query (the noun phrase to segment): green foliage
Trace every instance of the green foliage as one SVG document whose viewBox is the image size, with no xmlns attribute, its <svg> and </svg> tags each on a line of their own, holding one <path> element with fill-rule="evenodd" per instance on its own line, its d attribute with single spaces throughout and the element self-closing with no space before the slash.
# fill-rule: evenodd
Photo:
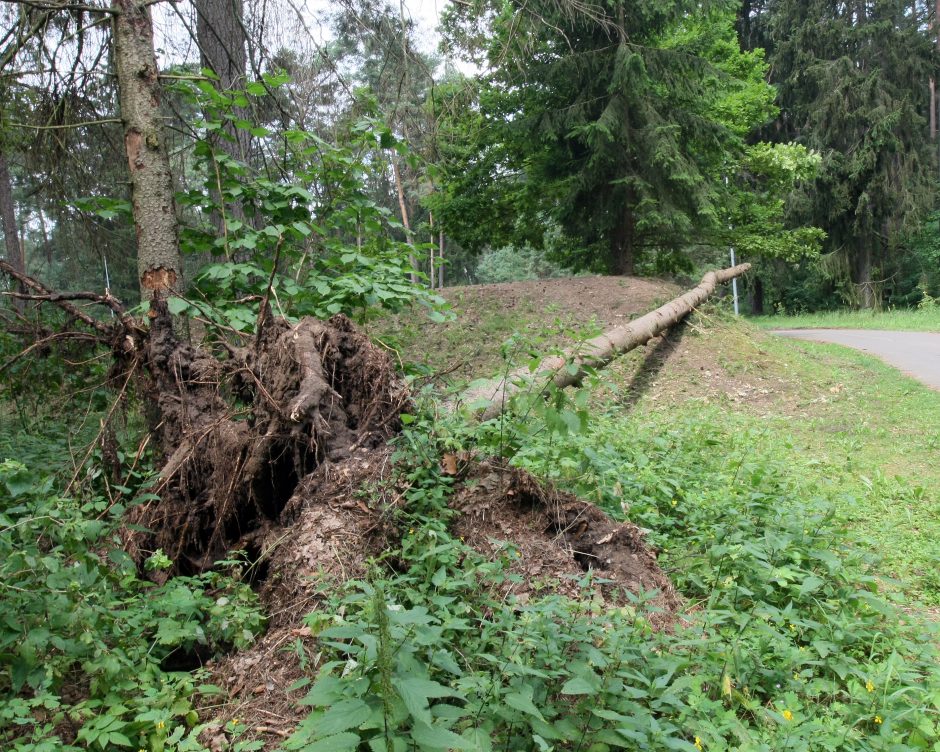
<svg viewBox="0 0 940 752">
<path fill-rule="evenodd" d="M 250 644 L 265 622 L 248 587 L 215 572 L 194 578 L 176 578 L 159 587 L 139 579 L 133 562 L 121 549 L 116 530 L 125 506 L 95 497 L 86 500 L 56 496 L 51 481 L 40 479 L 19 462 L 7 461 L 0 464 L 0 683 L 0 738 L 5 749 L 29 751 L 132 748 L 196 750 L 192 697 L 196 691 L 212 691 L 198 687 L 195 675 L 162 671 L 161 662 L 199 649 L 210 652 Z M 141 493 L 133 503 L 142 503 L 155 497 Z M 152 562 L 160 567 L 159 551 Z"/>
<path fill-rule="evenodd" d="M 925 114 L 929 110 L 926 82 L 935 66 L 934 41 L 908 3 L 887 0 L 862 9 L 821 0 L 797 3 L 757 3 L 749 23 L 767 52 L 783 115 L 775 130 L 783 139 L 792 139 L 822 154 L 818 180 L 806 183 L 792 195 L 789 208 L 792 220 L 824 227 L 829 237 L 825 249 L 834 256 L 829 275 L 843 298 L 856 305 L 875 307 L 884 291 L 882 281 L 894 279 L 899 262 L 906 254 L 901 239 L 916 227 L 934 201 L 936 162 L 930 155 Z"/>
<path fill-rule="evenodd" d="M 349 127 L 341 145 L 330 144 L 311 132 L 295 128 L 282 131 L 279 159 L 283 178 L 277 181 L 259 174 L 215 146 L 216 139 L 233 138 L 226 129 L 245 130 L 261 140 L 269 132 L 236 116 L 252 97 L 261 97 L 287 82 L 286 76 L 268 77 L 240 92 L 220 92 L 208 81 L 187 82 L 178 87 L 205 115 L 194 153 L 205 184 L 179 195 L 179 202 L 194 219 L 182 229 L 181 241 L 184 252 L 196 258 L 225 257 L 206 266 L 195 276 L 195 289 L 185 298 L 170 302 L 175 313 L 197 316 L 213 324 L 244 333 L 254 328 L 263 299 L 289 319 L 309 315 L 325 318 L 341 311 L 362 321 L 380 308 L 396 311 L 417 301 L 431 310 L 433 318 L 440 318 L 443 301 L 412 282 L 410 257 L 427 249 L 419 245 L 416 250 L 394 236 L 403 229 L 388 209 L 376 204 L 366 187 L 386 166 L 385 152 L 408 153 L 405 147 L 368 108 Z"/>
<path fill-rule="evenodd" d="M 697 420 L 664 429 L 650 425 L 625 429 L 622 416 L 611 414 L 591 423 L 537 420 L 529 430 L 513 423 L 527 438 L 512 445 L 516 462 L 594 497 L 616 515 L 622 506 L 662 551 L 661 558 L 690 602 L 698 604 L 668 630 L 652 631 L 647 596 L 634 597 L 627 608 L 611 608 L 591 598 L 587 574 L 580 602 L 550 596 L 522 603 L 507 595 L 515 578 L 507 568 L 516 554 L 508 543 L 500 560 L 486 561 L 446 532 L 448 479 L 439 475 L 434 457 L 442 444 L 483 441 L 483 449 L 499 435 L 495 425 L 472 430 L 418 416 L 399 442 L 406 501 L 399 524 L 406 530 L 400 549 L 386 554 L 394 570 L 377 563 L 371 582 L 355 583 L 325 616 L 322 610 L 307 619 L 328 655 L 304 701 L 314 709 L 284 748 L 353 750 L 518 749 L 677 749 L 910 750 L 933 749 L 940 706 L 940 675 L 929 631 L 883 595 L 866 559 L 853 548 L 829 511 L 828 501 L 808 493 L 792 470 L 763 450 L 756 434 L 727 434 Z"/>
<path fill-rule="evenodd" d="M 571 276 L 571 270 L 563 268 L 547 258 L 545 252 L 530 246 L 515 247 L 506 246 L 484 252 L 477 262 L 475 273 L 476 281 L 480 283 L 497 283 L 526 280 Z"/>
<path fill-rule="evenodd" d="M 598 261 L 617 274 L 631 269 L 635 257 L 673 254 L 696 243 L 719 241 L 728 225 L 726 178 L 741 170 L 747 134 L 776 115 L 762 51 L 741 52 L 734 30 L 735 6 L 725 2 L 694 10 L 682 2 L 592 4 L 578 12 L 565 4 L 548 3 L 462 4 L 451 12 L 447 23 L 452 38 L 484 49 L 493 71 L 474 91 L 458 86 L 449 96 L 442 134 L 462 132 L 466 137 L 444 155 L 444 191 L 438 210 L 448 227 L 455 221 L 458 241 L 477 246 L 481 227 L 497 234 L 497 244 L 531 242 L 535 215 L 551 216 Z M 783 199 L 776 198 L 764 207 L 759 191 L 749 202 L 779 225 Z M 487 41 L 468 31 L 479 23 L 492 31 Z M 460 207 L 459 212 L 449 212 L 448 200 Z"/>
</svg>

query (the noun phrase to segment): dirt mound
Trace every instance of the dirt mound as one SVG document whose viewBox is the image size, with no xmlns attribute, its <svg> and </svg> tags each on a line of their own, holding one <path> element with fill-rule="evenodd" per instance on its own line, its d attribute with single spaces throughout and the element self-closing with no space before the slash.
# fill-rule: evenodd
<svg viewBox="0 0 940 752">
<path fill-rule="evenodd" d="M 652 616 L 656 626 L 668 625 L 681 601 L 674 588 L 657 564 L 656 556 L 646 545 L 641 530 L 629 522 L 617 523 L 594 505 L 539 481 L 524 471 L 496 462 L 477 465 L 455 495 L 451 505 L 462 512 L 453 530 L 483 555 L 499 556 L 508 542 L 518 553 L 510 569 L 523 577 L 513 588 L 514 596 L 523 601 L 546 592 L 556 592 L 574 598 L 584 597 L 580 581 L 589 570 L 596 576 L 595 590 L 610 606 L 628 602 L 625 593 L 657 593 L 651 604 L 660 611 Z"/>
<path fill-rule="evenodd" d="M 393 523 L 393 512 L 402 494 L 388 482 L 390 467 L 388 451 L 358 450 L 344 461 L 313 473 L 296 489 L 284 512 L 281 526 L 271 526 L 265 533 L 261 560 L 267 574 L 258 592 L 272 618 L 268 631 L 252 648 L 209 664 L 215 683 L 225 688 L 231 700 L 228 705 L 214 707 L 210 714 L 216 719 L 205 741 L 226 750 L 225 724 L 233 718 L 251 721 L 253 734 L 275 748 L 307 714 L 308 709 L 297 704 L 306 690 L 289 691 L 294 682 L 314 674 L 322 657 L 317 638 L 305 624 L 305 616 L 318 610 L 341 582 L 364 574 L 367 559 L 398 543 L 401 532 Z M 628 603 L 625 593 L 658 592 L 651 605 L 660 610 L 651 616 L 655 627 L 671 624 L 682 603 L 634 524 L 614 522 L 592 504 L 539 482 L 528 473 L 493 461 L 470 464 L 455 488 L 450 505 L 459 513 L 451 523 L 452 531 L 484 556 L 500 556 L 506 540 L 519 552 L 510 570 L 523 576 L 522 581 L 506 591 L 522 603 L 534 597 L 556 593 L 579 599 L 585 595 L 578 583 L 590 569 L 596 576 L 593 596 L 612 606 Z"/>
<path fill-rule="evenodd" d="M 460 314 L 462 324 L 480 311 L 494 309 L 503 311 L 531 307 L 541 310 L 549 306 L 554 306 L 572 316 L 576 321 L 585 322 L 594 319 L 607 326 L 619 325 L 640 314 L 644 313 L 678 294 L 681 288 L 673 283 L 636 277 L 589 276 L 569 278 L 532 280 L 518 282 L 445 288 L 442 293 Z"/>
</svg>

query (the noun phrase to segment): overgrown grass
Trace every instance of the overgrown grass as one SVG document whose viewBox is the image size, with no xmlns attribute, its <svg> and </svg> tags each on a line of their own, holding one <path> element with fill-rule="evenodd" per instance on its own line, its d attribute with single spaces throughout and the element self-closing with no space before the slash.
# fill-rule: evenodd
<svg viewBox="0 0 940 752">
<path fill-rule="evenodd" d="M 939 733 L 940 674 L 928 629 L 917 619 L 906 617 L 880 590 L 867 561 L 838 521 L 827 489 L 813 489 L 758 430 L 734 430 L 713 420 L 720 410 L 665 424 L 611 410 L 576 430 L 556 414 L 583 410 L 561 398 L 532 410 L 529 420 L 472 430 L 462 438 L 482 450 L 502 449 L 518 463 L 596 499 L 614 514 L 626 514 L 646 527 L 672 577 L 689 600 L 689 611 L 669 631 L 652 632 L 643 596 L 629 608 L 609 608 L 586 592 L 581 602 L 551 596 L 523 604 L 501 595 L 508 575 L 505 561 L 486 562 L 448 534 L 446 500 L 451 481 L 421 457 L 432 456 L 442 426 L 419 421 L 408 431 L 408 445 L 426 449 L 402 456 L 407 490 L 402 522 L 413 531 L 389 557 L 395 567 L 376 566 L 369 583 L 352 583 L 329 617 L 320 612 L 307 619 L 329 653 L 304 701 L 314 710 L 284 747 L 294 749 L 640 750 L 928 750 Z"/>
<path fill-rule="evenodd" d="M 847 310 L 785 316 L 778 315 L 751 317 L 750 320 L 762 328 L 775 329 L 808 328 L 834 328 L 919 331 L 940 332 L 940 305 L 931 305 L 916 309 L 895 309 L 884 311 L 867 311 Z"/>
</svg>

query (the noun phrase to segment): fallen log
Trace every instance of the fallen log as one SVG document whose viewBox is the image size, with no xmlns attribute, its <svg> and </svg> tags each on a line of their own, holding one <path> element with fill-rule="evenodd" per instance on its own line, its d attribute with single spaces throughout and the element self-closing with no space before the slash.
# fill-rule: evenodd
<svg viewBox="0 0 940 752">
<path fill-rule="evenodd" d="M 460 404 L 469 405 L 481 420 L 487 420 L 502 414 L 512 395 L 535 388 L 542 392 L 552 384 L 559 388 L 580 384 L 588 369 L 596 370 L 604 367 L 616 357 L 644 344 L 681 320 L 710 296 L 717 286 L 743 274 L 750 268 L 750 264 L 741 264 L 730 268 L 709 272 L 703 278 L 699 285 L 655 310 L 627 324 L 613 328 L 559 355 L 546 357 L 534 371 L 527 367 L 516 369 L 504 377 L 466 390 L 460 397 Z M 483 400 L 485 406 L 474 409 Z"/>
</svg>

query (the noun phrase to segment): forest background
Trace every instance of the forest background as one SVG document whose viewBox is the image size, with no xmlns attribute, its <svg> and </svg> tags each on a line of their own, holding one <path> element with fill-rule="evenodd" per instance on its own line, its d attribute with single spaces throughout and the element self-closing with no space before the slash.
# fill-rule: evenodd
<svg viewBox="0 0 940 752">
<path fill-rule="evenodd" d="M 937 195 L 936 9 L 932 3 L 878 2 L 539 3 L 460 2 L 440 8 L 438 31 L 429 32 L 430 10 L 416 23 L 406 5 L 350 1 L 319 8 L 288 2 L 201 2 L 153 6 L 165 121 L 187 278 L 207 291 L 223 277 L 232 300 L 243 296 L 253 283 L 218 269 L 206 277 L 203 267 L 214 262 L 249 261 L 258 280 L 266 280 L 275 241 L 257 233 L 286 219 L 269 195 L 275 186 L 304 228 L 291 242 L 299 259 L 326 259 L 331 247 L 374 244 L 379 227 L 432 286 L 581 272 L 687 274 L 725 260 L 730 249 L 755 266 L 745 283 L 753 312 L 794 312 L 840 307 L 914 306 L 940 294 Z M 126 301 L 138 297 L 128 181 L 106 6 L 5 3 L 0 63 L 0 201 L 7 259 L 59 288 L 110 290 Z"/>
</svg>

